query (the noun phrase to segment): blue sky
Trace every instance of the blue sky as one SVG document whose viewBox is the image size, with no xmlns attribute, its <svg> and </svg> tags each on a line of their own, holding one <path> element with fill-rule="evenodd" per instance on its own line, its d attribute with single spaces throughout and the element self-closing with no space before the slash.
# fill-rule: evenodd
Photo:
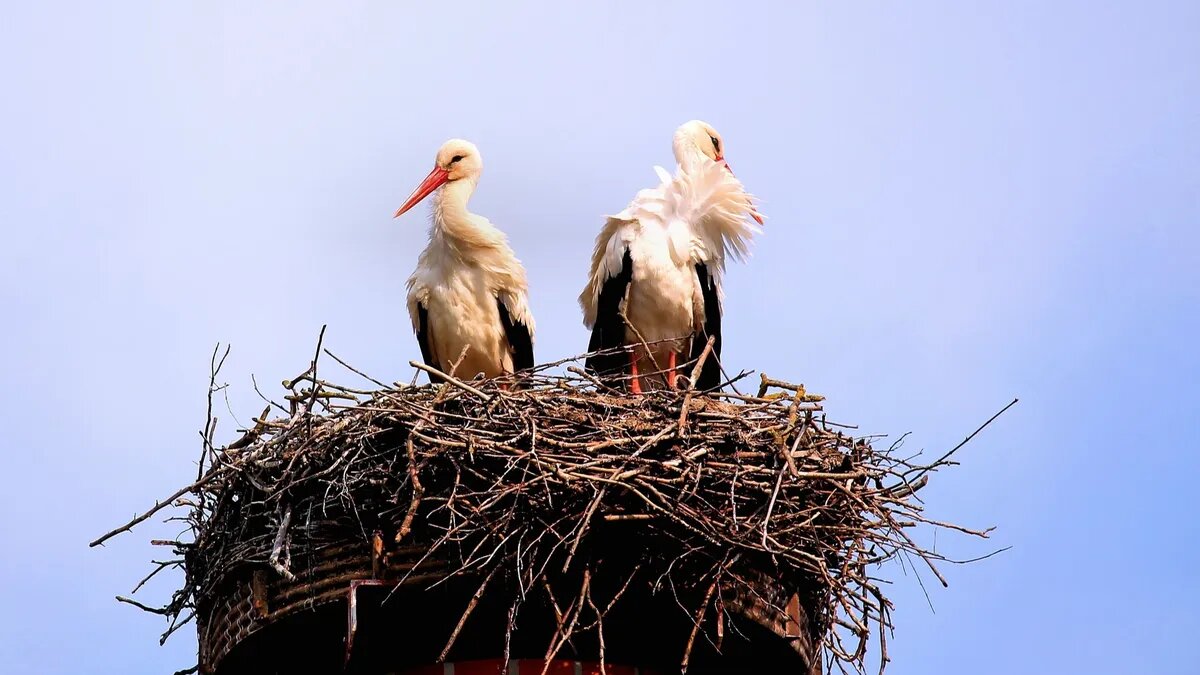
<svg viewBox="0 0 1200 675">
<path fill-rule="evenodd" d="M 601 215 L 618 211 L 669 157 L 673 127 L 698 116 L 723 132 L 729 160 L 771 217 L 751 261 L 728 274 L 726 362 L 798 381 L 827 396 L 830 415 L 870 433 L 912 433 L 908 447 L 944 451 L 1016 395 L 1022 401 L 962 453 L 963 466 L 940 477 L 924 494 L 934 514 L 976 525 L 998 525 L 993 544 L 1014 549 L 983 563 L 944 570 L 952 586 L 931 591 L 935 613 L 898 566 L 892 673 L 1192 673 L 1200 558 L 1193 503 L 1200 421 L 1200 233 L 1200 4 L 1183 2 L 795 3 L 255 3 L 44 3 L 8 3 L 0 12 L 0 185 L 1 447 L 7 477 L 0 492 L 0 664 L 11 673 L 168 673 L 194 662 L 194 640 L 184 633 L 158 648 L 159 619 L 111 601 L 145 573 L 149 538 L 174 531 L 152 525 L 93 551 L 85 543 L 193 477 L 210 351 L 218 340 L 234 344 L 226 370 L 232 408 L 243 420 L 258 412 L 249 377 L 274 383 L 304 367 L 322 323 L 332 350 L 381 378 L 405 379 L 418 352 L 403 309 L 403 285 L 426 235 L 420 218 L 390 219 L 446 138 L 460 135 L 479 144 L 487 167 L 471 207 L 506 230 L 529 271 L 542 361 L 583 351 L 587 339 L 575 301 Z M 977 556 L 990 546 L 940 535 L 939 550 Z M 167 598 L 173 578 L 142 591 L 146 602 Z M 221 409 L 223 433 L 236 427 Z"/>
</svg>

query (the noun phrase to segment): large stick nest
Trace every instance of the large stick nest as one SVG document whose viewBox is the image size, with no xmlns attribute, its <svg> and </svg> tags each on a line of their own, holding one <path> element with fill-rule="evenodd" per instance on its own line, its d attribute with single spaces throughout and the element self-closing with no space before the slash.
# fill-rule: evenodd
<svg viewBox="0 0 1200 675">
<path fill-rule="evenodd" d="M 608 388 L 564 361 L 513 379 L 466 382 L 448 376 L 427 386 L 373 384 L 369 389 L 343 387 L 317 376 L 317 359 L 291 382 L 285 405 L 272 404 L 239 440 L 225 447 L 214 447 L 211 409 L 199 479 L 164 502 L 186 507 L 191 540 L 174 542 L 185 573 L 184 585 L 159 612 L 171 619 L 170 633 L 219 592 L 225 580 L 251 566 L 291 579 L 296 554 L 381 532 L 391 542 L 427 542 L 429 567 L 441 576 L 468 576 L 489 593 L 509 593 L 514 607 L 562 570 L 583 569 L 584 584 L 558 591 L 559 629 L 546 652 L 553 655 L 576 631 L 604 631 L 603 616 L 631 582 L 666 586 L 683 599 L 698 629 L 680 649 L 685 667 L 693 641 L 727 618 L 720 604 L 767 575 L 809 608 L 809 629 L 831 664 L 860 672 L 871 659 L 886 665 L 886 637 L 891 627 L 891 605 L 876 578 L 879 564 L 899 557 L 920 561 L 941 581 L 934 564 L 945 559 L 915 542 L 913 527 L 947 528 L 983 537 L 986 533 L 931 520 L 916 496 L 932 471 L 953 463 L 949 454 L 925 465 L 900 454 L 898 445 L 880 449 L 825 421 L 821 399 L 796 386 L 764 377 L 755 395 L 672 390 L 633 396 Z M 640 547 L 617 568 L 597 566 L 592 546 L 622 546 Z M 587 577 L 604 574 L 617 579 L 618 597 L 589 598 Z M 153 511 L 95 542 L 130 528 Z M 868 640 L 876 640 L 875 658 L 869 658 Z M 604 534 L 619 526 L 620 539 Z"/>
</svg>

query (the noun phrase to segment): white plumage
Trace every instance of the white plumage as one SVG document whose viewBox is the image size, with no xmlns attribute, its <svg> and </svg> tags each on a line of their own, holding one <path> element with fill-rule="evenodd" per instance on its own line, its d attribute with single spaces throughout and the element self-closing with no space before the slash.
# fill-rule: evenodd
<svg viewBox="0 0 1200 675">
<path fill-rule="evenodd" d="M 682 357 L 697 357 L 709 334 L 716 338 L 714 357 L 706 361 L 706 374 L 698 384 L 706 389 L 719 385 L 720 321 L 720 282 L 728 253 L 740 259 L 748 253 L 749 240 L 758 230 L 746 217 L 759 217 L 748 194 L 725 164 L 719 135 L 703 122 L 688 122 L 675 133 L 674 149 L 679 168 L 673 177 L 658 166 L 659 186 L 641 191 L 624 211 L 608 218 L 596 241 L 588 283 L 580 297 L 585 323 L 593 332 L 589 351 L 643 343 L 632 359 L 592 357 L 587 364 L 593 371 L 614 375 L 627 363 L 631 369 L 633 389 L 640 390 L 643 383 L 657 386 L 674 384 L 674 371 Z M 695 335 L 705 335 L 705 340 L 692 340 Z"/>
<path fill-rule="evenodd" d="M 465 208 L 482 172 L 482 160 L 475 145 L 455 138 L 440 148 L 434 169 L 397 212 L 397 217 L 435 191 L 429 240 L 408 283 L 407 307 L 426 363 L 448 373 L 466 348 L 466 354 L 455 370 L 456 376 L 468 379 L 480 374 L 493 377 L 533 366 L 534 321 L 529 308 L 526 272 L 508 244 L 505 235 L 485 218 L 471 213 Z"/>
</svg>

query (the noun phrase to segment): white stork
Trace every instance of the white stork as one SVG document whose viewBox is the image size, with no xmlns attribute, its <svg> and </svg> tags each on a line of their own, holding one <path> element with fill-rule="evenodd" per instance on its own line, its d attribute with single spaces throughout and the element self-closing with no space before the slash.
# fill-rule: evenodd
<svg viewBox="0 0 1200 675">
<path fill-rule="evenodd" d="M 609 218 L 597 237 L 588 284 L 578 299 L 584 311 L 584 324 L 592 330 L 589 353 L 634 344 L 633 352 L 591 356 L 585 364 L 590 371 L 609 377 L 628 372 L 632 391 L 640 394 L 643 383 L 673 387 L 681 354 L 693 360 L 700 356 L 710 336 L 714 338 L 713 355 L 706 360 L 696 384 L 701 389 L 713 389 L 720 385 L 722 276 L 727 250 L 740 259 L 746 256 L 749 240 L 759 229 L 747 220 L 747 215 L 762 223 L 750 196 L 728 168 L 720 135 L 707 123 L 692 120 L 677 129 L 672 143 L 679 170 L 674 177 L 656 166 L 661 183 L 657 188 L 641 190 L 625 210 Z"/>
<path fill-rule="evenodd" d="M 482 159 L 476 146 L 466 140 L 452 139 L 439 148 L 433 169 L 395 214 L 397 218 L 430 194 L 434 194 L 429 242 L 408 282 L 407 306 L 425 363 L 448 374 L 464 349 L 468 350 L 454 372 L 458 377 L 471 378 L 481 374 L 488 378 L 533 367 L 534 320 L 529 308 L 526 272 L 508 244 L 504 234 L 487 220 L 466 210 L 482 171 Z"/>
</svg>

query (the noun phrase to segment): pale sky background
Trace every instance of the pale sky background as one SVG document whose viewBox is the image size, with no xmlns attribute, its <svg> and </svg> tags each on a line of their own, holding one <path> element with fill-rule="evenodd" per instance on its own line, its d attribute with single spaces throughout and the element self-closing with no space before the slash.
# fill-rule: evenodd
<svg viewBox="0 0 1200 675">
<path fill-rule="evenodd" d="M 985 563 L 945 569 L 951 588 L 931 590 L 935 613 L 898 566 L 892 673 L 1196 673 L 1200 554 L 1196 509 L 1200 408 L 1200 2 L 454 3 L 6 3 L 0 13 L 0 318 L 0 458 L 0 672 L 165 674 L 194 663 L 194 636 L 186 631 L 159 648 L 160 619 L 116 603 L 164 552 L 146 543 L 173 528 L 147 526 L 95 550 L 85 543 L 193 479 L 210 352 L 217 341 L 234 344 L 226 373 L 233 410 L 244 421 L 259 411 L 249 374 L 269 385 L 304 368 L 322 323 L 332 350 L 380 378 L 405 379 L 418 352 L 403 309 L 403 284 L 426 237 L 423 217 L 390 218 L 450 136 L 478 143 L 487 167 L 472 207 L 506 230 L 529 271 L 541 361 L 581 352 L 588 341 L 575 301 L 601 215 L 617 211 L 670 160 L 669 135 L 680 122 L 702 117 L 724 133 L 729 160 L 771 218 L 751 261 L 728 274 L 726 363 L 800 381 L 828 397 L 829 416 L 871 433 L 913 432 L 907 447 L 943 452 L 1016 395 L 1023 400 L 961 454 L 963 466 L 940 476 L 924 494 L 934 515 L 975 525 L 998 525 L 992 544 L 1014 549 Z M 942 550 L 976 556 L 991 546 L 942 535 Z M 166 601 L 174 577 L 138 594 L 147 603 Z M 221 407 L 224 439 L 235 426 Z"/>
</svg>

